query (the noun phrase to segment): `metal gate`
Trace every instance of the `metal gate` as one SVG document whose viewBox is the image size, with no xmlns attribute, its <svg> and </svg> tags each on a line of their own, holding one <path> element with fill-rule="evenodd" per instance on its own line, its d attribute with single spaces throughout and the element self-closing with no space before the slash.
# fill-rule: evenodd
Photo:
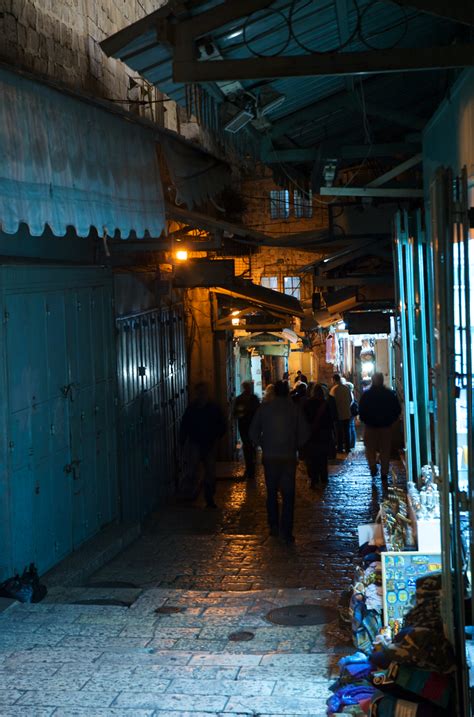
<svg viewBox="0 0 474 717">
<path fill-rule="evenodd" d="M 107 270 L 63 267 L 2 267 L 0 271 L 3 322 L 1 326 L 1 375 L 2 409 L 0 501 L 1 518 L 6 520 L 9 529 L 3 531 L 1 572 L 21 571 L 31 560 L 36 562 L 40 572 L 44 572 L 118 515 L 118 498 L 116 471 L 115 408 L 115 352 L 113 338 L 113 311 L 111 275 Z"/>
<path fill-rule="evenodd" d="M 433 254 L 431 245 L 427 241 L 421 211 L 411 215 L 404 211 L 397 214 L 395 224 L 395 267 L 398 310 L 398 336 L 401 346 L 402 383 L 405 408 L 404 413 L 408 476 L 416 482 L 422 466 L 432 461 L 432 450 L 435 446 L 436 436 L 435 432 L 436 398 L 433 383 L 433 373 L 435 365 L 433 287 Z"/>
<path fill-rule="evenodd" d="M 187 403 L 187 370 L 184 317 L 181 305 L 170 309 L 155 309 L 131 316 L 121 317 L 116 320 L 117 338 L 119 401 L 119 460 L 122 504 L 121 509 L 123 520 L 140 520 L 162 501 L 177 490 L 181 466 L 178 438 L 179 425 Z"/>
</svg>

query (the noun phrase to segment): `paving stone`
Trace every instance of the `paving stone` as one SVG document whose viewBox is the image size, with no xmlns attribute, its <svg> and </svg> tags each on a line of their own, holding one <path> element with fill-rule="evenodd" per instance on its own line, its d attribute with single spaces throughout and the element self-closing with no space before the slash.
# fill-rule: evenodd
<svg viewBox="0 0 474 717">
<path fill-rule="evenodd" d="M 145 708 L 153 708 L 159 712 L 169 712 L 169 710 L 185 710 L 192 711 L 198 710 L 212 712 L 217 712 L 224 709 L 228 701 L 228 696 L 209 695 L 165 694 L 159 694 L 151 692 L 147 693 L 139 693 L 124 691 L 116 699 L 115 705 L 122 707 Z"/>
<path fill-rule="evenodd" d="M 0 615 L 0 693 L 16 703 L 0 706 L 0 716 L 71 717 L 205 717 L 275 717 L 307 715 L 323 717 L 329 682 L 334 677 L 339 656 L 355 650 L 351 645 L 335 641 L 325 625 L 302 628 L 271 625 L 264 617 L 272 608 L 298 604 L 336 605 L 340 590 L 352 582 L 358 523 L 371 518 L 376 507 L 372 497 L 371 480 L 360 457 L 332 467 L 332 475 L 327 490 L 309 491 L 301 469 L 297 478 L 296 545 L 289 549 L 267 535 L 262 474 L 251 493 L 245 483 L 219 482 L 217 498 L 223 508 L 212 515 L 196 506 L 171 506 L 150 519 L 144 535 L 96 574 L 93 579 L 136 582 L 144 592 L 129 590 L 137 599 L 130 608 L 71 604 L 78 596 L 111 595 L 115 589 L 56 586 L 46 602 L 33 605 L 16 604 Z M 229 642 L 229 632 L 249 629 L 256 635 L 250 642 Z M 182 612 L 160 616 L 154 610 L 161 606 L 181 606 Z"/>
<path fill-rule="evenodd" d="M 294 717 L 298 715 L 302 715 L 314 717 L 323 717 L 326 713 L 326 704 L 325 699 L 315 699 L 303 697 L 263 697 L 241 696 L 235 696 L 229 698 L 225 711 L 236 712 L 246 712 L 250 714 L 260 714 L 265 711 L 265 713 L 270 714 L 290 715 Z"/>
<path fill-rule="evenodd" d="M 22 697 L 18 700 L 18 704 L 24 705 L 37 706 L 80 707 L 84 708 L 107 707 L 111 705 L 118 695 L 117 691 L 113 692 L 97 691 L 92 692 L 81 690 L 82 691 L 68 690 L 33 690 L 23 693 Z"/>
<path fill-rule="evenodd" d="M 165 692 L 171 683 L 171 680 L 161 679 L 152 673 L 148 674 L 138 673 L 136 672 L 128 676 L 108 674 L 92 677 L 85 686 L 83 690 L 91 690 L 91 691 L 116 689 L 118 691 L 128 691 L 161 692 Z"/>
<path fill-rule="evenodd" d="M 0 713 L 2 717 L 51 717 L 51 715 L 56 714 L 55 708 L 29 707 L 22 705 L 3 706 L 2 704 Z"/>
<path fill-rule="evenodd" d="M 133 712 L 127 709 L 115 708 L 107 708 L 103 709 L 99 708 L 69 708 L 59 707 L 54 712 L 54 717 L 151 717 L 155 714 L 153 709 L 147 710 L 137 709 L 133 709 Z"/>
<path fill-rule="evenodd" d="M 168 693 L 174 693 L 208 695 L 237 695 L 244 694 L 248 696 L 258 695 L 262 696 L 267 695 L 271 695 L 276 683 L 273 681 L 262 681 L 242 680 L 238 681 L 226 680 L 209 680 L 177 679 L 172 681 L 167 690 Z"/>
<path fill-rule="evenodd" d="M 16 689 L 10 688 L 5 688 L 7 689 L 0 688 L 0 705 L 12 705 L 20 699 L 24 693 Z"/>
<path fill-rule="evenodd" d="M 192 666 L 204 665 L 227 666 L 247 666 L 260 664 L 262 658 L 261 654 L 252 655 L 250 654 L 210 654 L 202 653 L 200 654 L 193 654 L 189 663 Z"/>
</svg>

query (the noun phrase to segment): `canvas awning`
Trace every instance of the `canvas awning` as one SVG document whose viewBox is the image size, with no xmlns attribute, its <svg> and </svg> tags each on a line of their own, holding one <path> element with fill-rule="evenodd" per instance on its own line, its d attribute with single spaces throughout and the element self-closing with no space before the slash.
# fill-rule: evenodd
<svg viewBox="0 0 474 717">
<path fill-rule="evenodd" d="M 231 296 L 237 299 L 244 300 L 253 305 L 257 306 L 262 310 L 290 316 L 303 317 L 304 313 L 300 303 L 295 297 L 254 284 L 250 281 L 236 279 L 233 283 L 226 286 L 215 287 L 213 290 L 217 293 Z"/>
<path fill-rule="evenodd" d="M 65 236 L 68 227 L 73 227 L 78 236 L 86 237 L 93 227 L 101 234 L 113 235 L 118 232 L 123 239 L 131 235 L 160 237 L 165 224 L 164 202 L 154 132 L 124 119 L 98 106 L 1 66 L 0 71 L 0 188 L 0 230 L 10 234 L 16 233 L 23 222 L 33 236 L 39 236 L 49 227 L 55 236 Z"/>
<path fill-rule="evenodd" d="M 178 204 L 184 203 L 189 209 L 201 204 L 209 198 L 221 193 L 224 188 L 231 183 L 231 168 L 227 163 L 208 153 L 172 137 L 167 137 L 160 141 L 166 160 L 173 184 L 176 189 L 176 200 Z"/>
</svg>

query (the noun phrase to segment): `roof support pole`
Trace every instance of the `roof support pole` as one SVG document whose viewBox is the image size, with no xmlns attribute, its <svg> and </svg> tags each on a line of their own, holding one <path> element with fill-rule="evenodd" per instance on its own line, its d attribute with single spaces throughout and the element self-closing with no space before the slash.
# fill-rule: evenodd
<svg viewBox="0 0 474 717">
<path fill-rule="evenodd" d="M 371 187 L 373 188 L 382 186 L 415 166 L 421 163 L 423 158 L 420 152 L 404 162 L 399 164 L 393 168 L 367 184 L 367 187 Z"/>
</svg>

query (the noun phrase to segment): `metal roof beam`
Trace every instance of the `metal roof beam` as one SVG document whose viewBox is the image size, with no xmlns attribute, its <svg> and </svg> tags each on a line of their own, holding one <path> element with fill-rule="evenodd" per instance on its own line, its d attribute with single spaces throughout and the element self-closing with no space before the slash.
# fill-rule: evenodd
<svg viewBox="0 0 474 717">
<path fill-rule="evenodd" d="M 381 274 L 379 275 L 349 276 L 343 277 L 323 277 L 317 276 L 314 281 L 316 286 L 322 288 L 334 286 L 344 287 L 353 286 L 360 286 L 370 284 L 390 284 L 393 280 L 393 275 L 387 274 Z"/>
<path fill-rule="evenodd" d="M 389 182 L 403 173 L 419 164 L 423 161 L 423 157 L 422 153 L 418 153 L 404 162 L 399 164 L 390 170 L 381 175 L 374 180 L 367 184 L 367 187 L 379 187 Z"/>
<path fill-rule="evenodd" d="M 382 197 L 395 199 L 398 198 L 424 198 L 424 193 L 422 189 L 405 188 L 387 189 L 382 188 L 356 187 L 348 186 L 350 187 L 320 187 L 320 196 L 343 197 Z"/>
<path fill-rule="evenodd" d="M 269 134 L 274 139 L 280 137 L 297 126 L 309 121 L 321 118 L 336 112 L 350 108 L 353 109 L 357 106 L 353 94 L 344 91 L 337 93 L 311 105 L 306 106 L 294 113 L 274 122 Z"/>
<path fill-rule="evenodd" d="M 179 52 L 183 45 L 177 45 L 173 66 L 173 81 L 178 82 L 207 82 L 307 76 L 337 76 L 408 71 L 432 70 L 445 68 L 468 67 L 474 65 L 474 45 L 468 43 L 445 46 L 385 49 L 374 51 L 351 52 L 251 58 L 216 61 L 198 61 L 189 59 L 188 51 Z"/>
<path fill-rule="evenodd" d="M 348 263 L 356 259 L 367 256 L 378 255 L 387 241 L 372 241 L 372 242 L 355 249 L 351 248 L 340 252 L 315 263 L 314 268 L 319 271 L 326 272 L 335 269 Z"/>
<path fill-rule="evenodd" d="M 474 5 L 471 0 L 396 0 L 397 4 L 413 8 L 423 12 L 467 25 L 474 25 Z"/>
<path fill-rule="evenodd" d="M 414 152 L 419 149 L 419 145 L 415 144 L 399 142 L 399 143 L 346 145 L 342 145 L 334 143 L 325 143 L 319 148 L 309 148 L 281 150 L 266 149 L 261 156 L 261 161 L 268 164 L 279 163 L 299 163 L 312 162 L 318 159 L 330 158 L 343 159 L 359 159 L 368 156 L 373 157 L 389 157 L 400 154 L 409 154 Z"/>
<path fill-rule="evenodd" d="M 390 122 L 411 129 L 422 130 L 426 124 L 424 120 L 417 116 L 404 110 L 394 109 L 387 108 L 371 102 L 366 102 L 365 107 L 368 115 L 389 121 Z"/>
</svg>

